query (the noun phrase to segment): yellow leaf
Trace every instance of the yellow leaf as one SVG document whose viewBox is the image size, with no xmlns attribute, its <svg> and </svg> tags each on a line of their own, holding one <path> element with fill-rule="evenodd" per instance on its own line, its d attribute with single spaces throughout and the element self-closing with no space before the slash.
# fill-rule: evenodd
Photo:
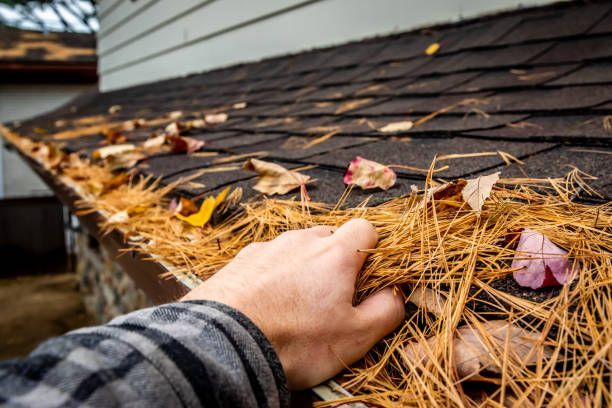
<svg viewBox="0 0 612 408">
<path fill-rule="evenodd" d="M 426 48 L 425 53 L 427 55 L 432 55 L 438 52 L 440 48 L 440 44 L 436 42 L 431 44 Z"/>
<path fill-rule="evenodd" d="M 184 216 L 177 212 L 175 215 L 178 218 L 186 222 L 195 227 L 202 227 L 208 223 L 211 218 L 214 211 L 217 206 L 224 200 L 228 193 L 230 187 L 226 187 L 216 198 L 210 197 L 206 198 L 202 203 L 198 212 L 194 214 L 188 216 Z"/>
<path fill-rule="evenodd" d="M 215 199 L 215 207 L 219 206 L 225 199 L 227 196 L 230 189 L 230 187 L 228 186 L 220 193 L 219 193 Z"/>
</svg>

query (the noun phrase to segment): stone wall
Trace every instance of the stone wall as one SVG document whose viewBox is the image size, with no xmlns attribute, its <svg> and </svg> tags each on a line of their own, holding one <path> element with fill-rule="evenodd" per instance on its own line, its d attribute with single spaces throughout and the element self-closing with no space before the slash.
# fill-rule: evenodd
<svg viewBox="0 0 612 408">
<path fill-rule="evenodd" d="M 109 257 L 104 248 L 99 245 L 97 241 L 84 232 L 79 231 L 75 235 L 76 269 L 85 306 L 88 312 L 94 316 L 99 323 L 104 323 L 119 315 L 153 305 L 142 290 L 138 289 L 127 273 Z"/>
</svg>

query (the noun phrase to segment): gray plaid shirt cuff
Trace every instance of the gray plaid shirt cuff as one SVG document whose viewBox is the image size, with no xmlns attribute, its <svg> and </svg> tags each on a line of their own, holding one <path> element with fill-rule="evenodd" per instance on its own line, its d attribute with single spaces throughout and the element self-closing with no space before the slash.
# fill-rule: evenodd
<svg viewBox="0 0 612 408">
<path fill-rule="evenodd" d="M 289 403 L 289 395 L 282 367 L 272 347 L 261 331 L 243 314 L 223 304 L 206 301 L 174 303 L 141 310 L 115 319 L 105 325 L 77 330 L 43 343 L 26 358 L 0 363 L 0 403 L 4 406 L 131 406 L 162 407 L 179 406 L 286 407 Z"/>
</svg>

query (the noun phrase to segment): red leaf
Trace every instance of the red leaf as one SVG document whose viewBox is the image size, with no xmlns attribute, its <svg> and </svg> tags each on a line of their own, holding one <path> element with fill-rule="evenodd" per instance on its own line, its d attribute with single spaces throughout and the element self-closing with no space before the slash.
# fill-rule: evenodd
<svg viewBox="0 0 612 408">
<path fill-rule="evenodd" d="M 167 136 L 166 139 L 171 145 L 171 151 L 177 153 L 186 152 L 184 153 L 190 154 L 195 152 L 199 150 L 205 145 L 204 141 L 196 139 L 190 137 L 180 136 Z"/>
</svg>

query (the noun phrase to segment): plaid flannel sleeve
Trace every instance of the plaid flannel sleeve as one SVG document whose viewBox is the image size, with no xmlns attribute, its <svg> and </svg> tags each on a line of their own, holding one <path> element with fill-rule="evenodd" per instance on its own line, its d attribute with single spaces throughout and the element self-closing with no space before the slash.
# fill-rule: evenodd
<svg viewBox="0 0 612 408">
<path fill-rule="evenodd" d="M 116 318 L 106 325 L 77 330 L 43 343 L 26 358 L 0 363 L 0 405 L 5 406 L 135 406 L 158 407 L 187 406 L 192 407 L 205 406 L 288 407 L 289 397 L 282 367 L 272 347 L 257 327 L 241 313 L 227 306 L 214 302 L 198 301 L 174 303 L 142 310 Z"/>
</svg>

